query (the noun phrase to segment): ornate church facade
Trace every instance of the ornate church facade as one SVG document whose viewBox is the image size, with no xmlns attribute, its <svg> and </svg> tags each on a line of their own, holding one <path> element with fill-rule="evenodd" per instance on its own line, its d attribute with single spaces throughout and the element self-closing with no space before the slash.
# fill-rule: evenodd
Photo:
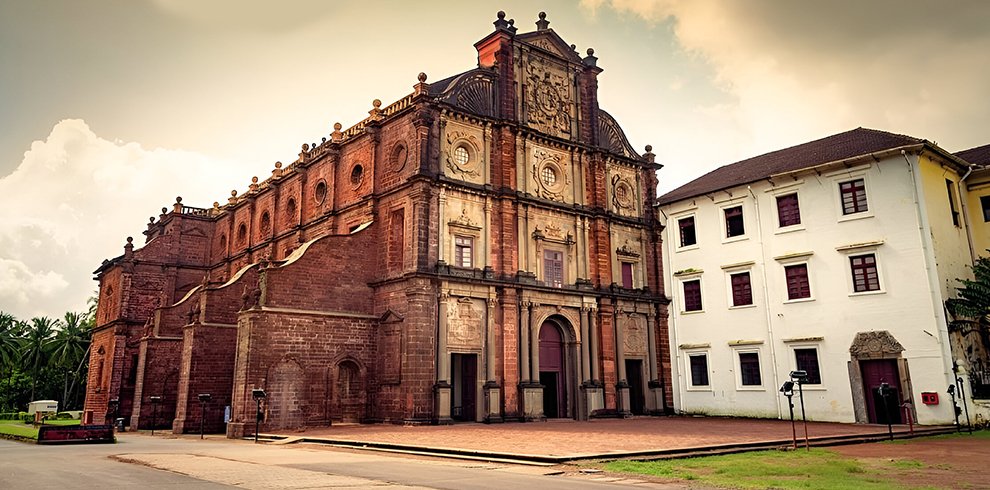
<svg viewBox="0 0 990 490">
<path fill-rule="evenodd" d="M 616 121 L 598 105 L 598 65 L 591 49 L 583 58 L 552 29 L 542 12 L 535 31 L 522 33 L 500 12 L 493 32 L 477 43 L 478 67 L 430 84 L 422 73 L 411 94 L 385 107 L 376 99 L 367 118 L 344 131 L 339 123 L 321 143 L 303 145 L 297 160 L 287 165 L 276 163 L 271 175 L 209 209 L 186 206 L 180 199 L 147 224 L 145 246 L 136 249 L 129 237 L 123 253 L 98 268 L 99 302 L 84 417 L 94 423 L 121 416 L 132 427 L 170 426 L 177 433 L 200 429 L 200 394 L 211 394 L 205 427 L 237 438 L 254 430 L 256 404 L 251 390 L 263 388 L 261 431 L 326 426 L 336 422 L 441 423 L 456 421 L 494 422 L 664 413 L 672 409 L 667 312 L 661 273 L 659 225 L 654 213 L 657 165 L 651 152 L 635 152 Z"/>
</svg>

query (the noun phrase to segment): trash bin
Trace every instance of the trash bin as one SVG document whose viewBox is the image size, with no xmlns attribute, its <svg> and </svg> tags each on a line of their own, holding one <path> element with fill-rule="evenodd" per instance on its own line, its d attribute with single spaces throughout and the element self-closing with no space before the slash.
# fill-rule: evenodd
<svg viewBox="0 0 990 490">
<path fill-rule="evenodd" d="M 114 424 L 117 431 L 118 432 L 125 432 L 124 418 L 116 418 L 115 420 L 115 424 Z"/>
</svg>

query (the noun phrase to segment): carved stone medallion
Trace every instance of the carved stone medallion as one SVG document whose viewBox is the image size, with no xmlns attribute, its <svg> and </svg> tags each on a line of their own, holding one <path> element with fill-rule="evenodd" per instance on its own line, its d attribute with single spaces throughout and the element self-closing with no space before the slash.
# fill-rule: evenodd
<svg viewBox="0 0 990 490">
<path fill-rule="evenodd" d="M 888 356 L 896 356 L 903 352 L 904 348 L 892 335 L 889 331 L 877 331 L 861 332 L 857 333 L 849 350 L 851 354 L 854 358 L 880 358 Z"/>
<path fill-rule="evenodd" d="M 646 355 L 646 340 L 645 329 L 637 317 L 631 317 L 624 322 L 624 338 L 623 346 L 627 354 L 634 355 Z"/>
<path fill-rule="evenodd" d="M 564 201 L 564 191 L 570 183 L 570 178 L 563 163 L 563 156 L 558 153 L 538 148 L 534 150 L 533 157 L 535 162 L 532 166 L 532 176 L 536 184 L 536 194 L 543 198 L 558 201 Z"/>
<path fill-rule="evenodd" d="M 483 308 L 479 308 L 471 298 L 460 298 L 448 308 L 448 343 L 452 346 L 471 348 L 481 348 L 483 314 Z"/>
<path fill-rule="evenodd" d="M 570 110 L 572 99 L 569 78 L 563 70 L 554 68 L 544 61 L 537 59 L 531 59 L 527 67 L 527 74 L 528 80 L 526 97 L 529 108 L 527 115 L 529 124 L 539 131 L 553 136 L 566 138 L 570 136 L 571 126 Z"/>
</svg>

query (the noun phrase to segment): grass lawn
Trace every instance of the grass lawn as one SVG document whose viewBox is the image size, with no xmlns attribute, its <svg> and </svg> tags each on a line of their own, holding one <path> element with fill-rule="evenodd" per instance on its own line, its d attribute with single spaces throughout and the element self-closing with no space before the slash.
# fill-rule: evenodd
<svg viewBox="0 0 990 490">
<path fill-rule="evenodd" d="M 30 438 L 37 439 L 38 435 L 38 429 L 31 424 L 26 424 L 18 420 L 0 420 L 0 433 Z M 47 425 L 70 426 L 80 424 L 80 420 L 51 420 L 44 423 Z"/>
<path fill-rule="evenodd" d="M 676 460 L 647 462 L 617 461 L 606 464 L 606 469 L 610 471 L 639 473 L 666 478 L 694 481 L 709 485 L 732 488 L 767 488 L 792 489 L 826 488 L 831 489 L 888 489 L 895 483 L 876 472 L 868 472 L 866 466 L 851 458 L 847 458 L 825 449 L 789 451 L 766 451 Z M 901 460 L 892 463 L 892 470 L 913 462 Z"/>
<path fill-rule="evenodd" d="M 757 488 L 792 489 L 840 489 L 861 490 L 899 488 L 927 489 L 947 486 L 957 488 L 986 488 L 981 466 L 976 465 L 977 469 L 957 468 L 960 462 L 947 455 L 944 463 L 933 463 L 930 458 L 931 452 L 925 453 L 921 448 L 956 438 L 961 443 L 982 445 L 990 442 L 990 431 L 976 431 L 971 435 L 963 433 L 880 443 L 889 447 L 889 451 L 879 451 L 870 456 L 857 457 L 840 453 L 838 450 L 813 448 L 809 451 L 802 449 L 791 451 L 765 451 L 706 457 L 645 462 L 617 461 L 606 463 L 602 467 L 608 471 L 643 474 L 674 482 L 688 481 L 707 486 L 742 489 Z M 960 472 L 976 473 L 976 478 L 965 483 L 952 479 L 961 476 Z M 928 454 L 928 463 L 912 457 L 924 458 Z M 917 444 L 915 448 L 900 446 L 905 444 Z M 933 451 L 947 451 L 946 446 Z"/>
</svg>

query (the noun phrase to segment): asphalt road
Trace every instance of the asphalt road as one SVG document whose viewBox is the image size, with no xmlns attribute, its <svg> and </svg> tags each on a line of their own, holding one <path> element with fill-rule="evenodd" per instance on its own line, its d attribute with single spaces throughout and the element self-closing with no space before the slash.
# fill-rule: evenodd
<svg viewBox="0 0 990 490">
<path fill-rule="evenodd" d="M 302 445 L 259 445 L 217 437 L 203 441 L 193 438 L 167 438 L 133 434 L 120 434 L 118 444 L 43 446 L 0 440 L 0 489 L 67 489 L 88 488 L 101 489 L 134 488 L 152 489 L 191 488 L 286 488 L 438 488 L 442 489 L 537 488 L 542 490 L 608 488 L 680 488 L 632 480 L 609 481 L 596 475 L 577 475 L 572 468 L 566 475 L 546 475 L 556 469 L 481 462 L 412 458 L 374 452 L 352 451 Z"/>
</svg>

